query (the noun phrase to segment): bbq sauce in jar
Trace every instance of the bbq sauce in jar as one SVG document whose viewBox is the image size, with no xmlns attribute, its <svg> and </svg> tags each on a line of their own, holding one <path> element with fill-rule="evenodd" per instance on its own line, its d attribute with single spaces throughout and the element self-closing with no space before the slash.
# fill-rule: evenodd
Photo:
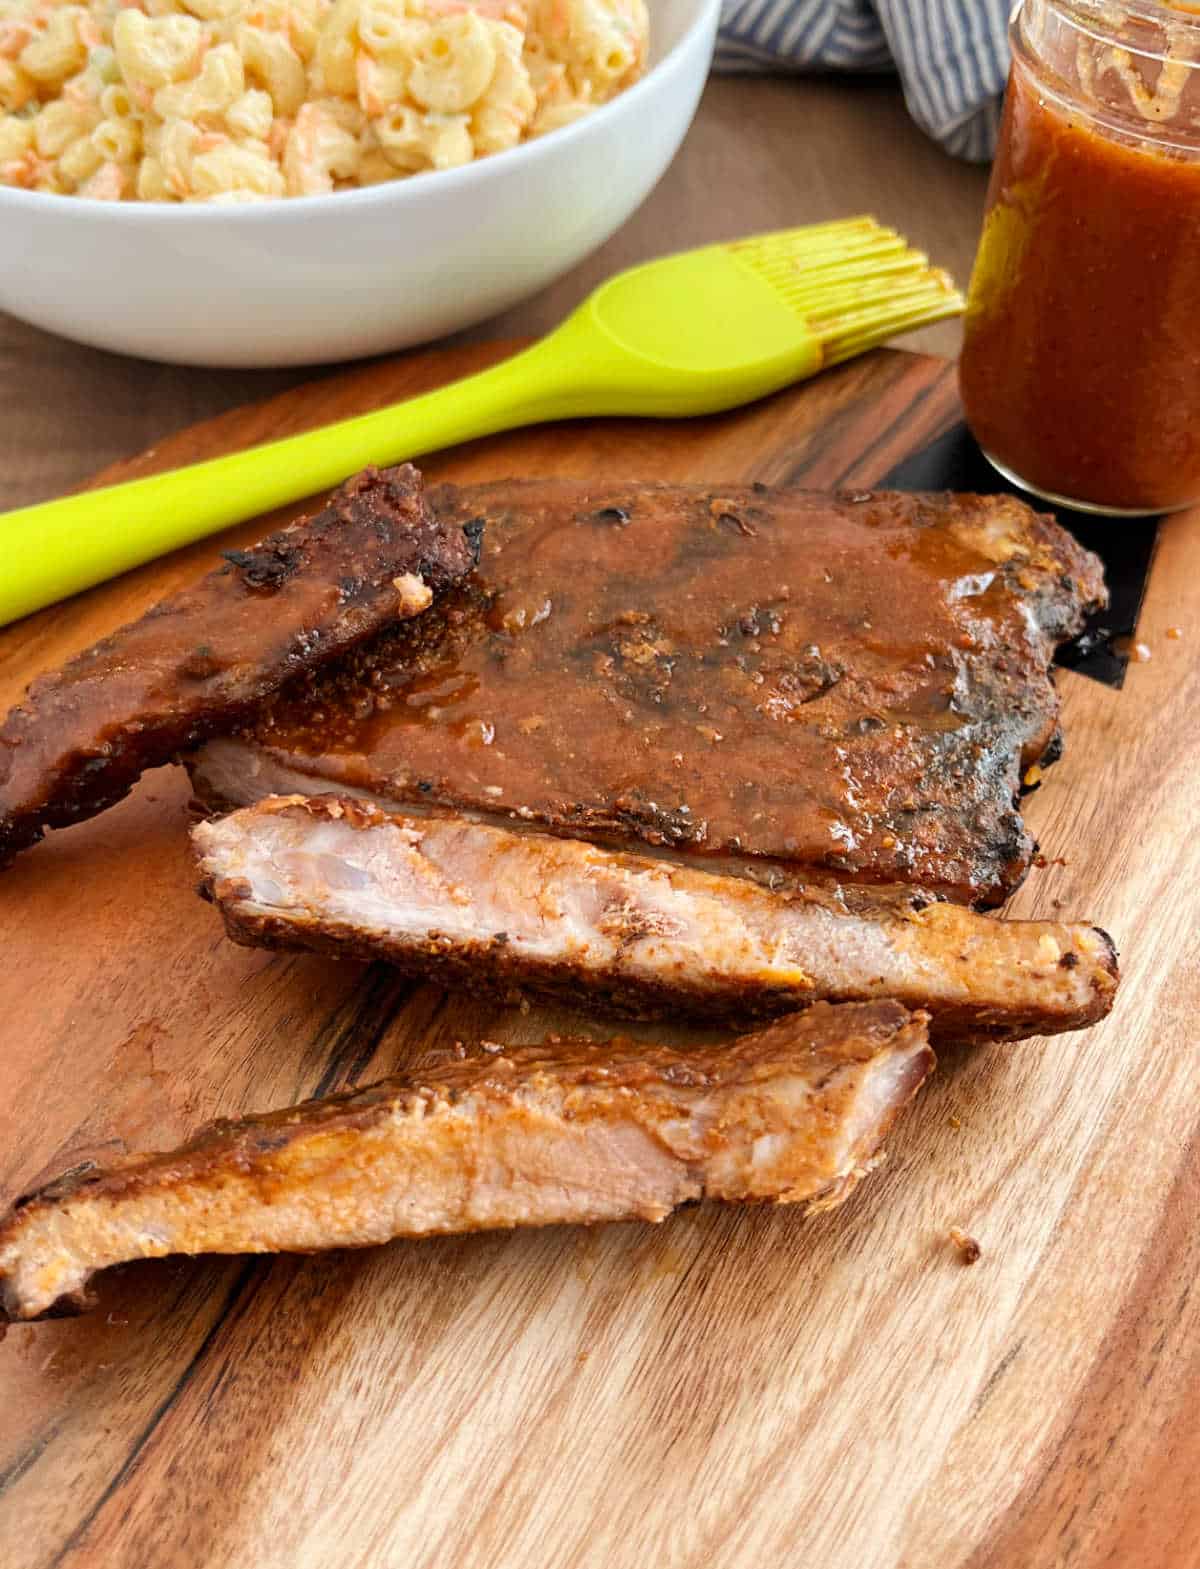
<svg viewBox="0 0 1200 1569">
<path fill-rule="evenodd" d="M 1200 500 L 1200 8 L 1168 6 L 1141 0 L 1025 0 L 1012 22 L 1013 62 L 984 227 L 971 285 L 959 381 L 968 422 L 989 459 L 1007 477 L 1053 500 L 1100 511 L 1139 513 L 1169 510 Z"/>
</svg>

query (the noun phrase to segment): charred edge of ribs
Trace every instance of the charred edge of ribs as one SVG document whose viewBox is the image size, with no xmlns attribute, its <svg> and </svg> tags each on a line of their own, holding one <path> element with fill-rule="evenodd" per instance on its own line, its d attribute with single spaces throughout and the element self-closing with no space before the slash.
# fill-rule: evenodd
<svg viewBox="0 0 1200 1569">
<path fill-rule="evenodd" d="M 0 866 L 42 838 L 46 829 L 65 827 L 122 800 L 142 772 L 248 717 L 258 703 L 290 679 L 345 652 L 390 623 L 418 614 L 439 594 L 470 571 L 478 560 L 482 525 L 438 521 L 426 506 L 418 470 L 407 465 L 387 470 L 368 469 L 336 490 L 320 513 L 299 520 L 249 549 L 227 551 L 222 565 L 71 660 L 63 669 L 37 678 L 0 727 Z"/>
<path fill-rule="evenodd" d="M 353 798 L 273 798 L 192 830 L 202 873 L 201 893 L 218 906 L 230 938 L 245 945 L 328 952 L 368 960 L 383 958 L 407 974 L 510 999 L 525 989 L 567 1003 L 639 1018 L 687 1016 L 738 1023 L 779 1016 L 820 999 L 843 1002 L 888 997 L 931 1013 L 933 1041 L 1006 1041 L 1085 1028 L 1110 1012 L 1118 981 L 1115 949 L 1108 935 L 1091 926 L 1058 922 L 1004 921 L 906 889 L 898 895 L 812 886 L 775 892 L 738 878 L 532 832 L 521 833 L 445 817 L 404 818 Z"/>
<path fill-rule="evenodd" d="M 1099 562 L 1054 522 L 1010 497 L 868 494 L 829 496 L 789 489 L 595 485 L 537 480 L 433 488 L 429 504 L 449 522 L 487 518 L 490 542 L 480 570 L 416 623 L 387 631 L 335 667 L 295 683 L 256 713 L 239 742 L 262 760 L 262 780 L 286 767 L 306 776 L 256 785 L 257 767 L 232 806 L 274 791 L 327 789 L 457 811 L 486 810 L 566 836 L 679 848 L 703 859 L 736 856 L 751 876 L 777 859 L 811 874 L 868 884 L 911 883 L 966 904 L 997 905 L 1024 879 L 1035 849 L 1018 810 L 1022 774 L 1053 745 L 1059 710 L 1047 668 L 1054 647 L 1105 594 Z M 892 545 L 914 540 L 909 575 L 940 614 L 935 632 L 876 603 L 872 634 L 847 630 L 845 602 L 855 603 L 856 575 L 825 591 L 807 557 L 779 558 L 790 591 L 777 603 L 763 593 L 761 551 L 806 529 L 821 524 L 858 561 L 873 550 L 885 564 L 861 592 L 878 596 Z M 467 718 L 496 725 L 486 762 L 493 800 L 481 799 Z M 569 551 L 580 548 L 606 563 L 594 594 L 578 595 Z M 462 691 L 433 706 L 419 694 L 462 670 Z M 544 598 L 555 610 L 525 626 L 504 612 Z M 712 775 L 740 777 L 745 810 Z M 708 708 L 734 703 L 740 716 L 714 726 Z M 703 584 L 716 581 L 721 601 L 707 621 Z M 785 735 L 797 769 L 792 784 L 779 750 Z M 566 682 L 580 699 L 577 745 Z M 604 759 L 630 750 L 629 766 L 613 770 Z M 853 776 L 856 800 L 843 798 L 841 775 Z M 1000 642 L 983 633 L 1000 614 Z M 654 548 L 640 551 L 638 524 Z M 599 534 L 620 548 L 587 544 Z"/>
<path fill-rule="evenodd" d="M 553 1037 L 534 1047 L 491 1046 L 351 1092 L 263 1115 L 213 1122 L 174 1152 L 127 1157 L 107 1170 L 80 1166 L 18 1200 L 0 1224 L 0 1313 L 11 1321 L 60 1315 L 94 1305 L 88 1282 L 95 1271 L 130 1259 L 178 1253 L 282 1251 L 368 1245 L 400 1236 L 555 1223 L 664 1218 L 680 1204 L 701 1198 L 807 1204 L 820 1210 L 841 1202 L 874 1164 L 880 1141 L 934 1066 L 922 1016 L 885 1001 L 836 1008 L 820 1006 L 733 1042 L 688 1051 L 618 1039 L 602 1044 Z"/>
</svg>

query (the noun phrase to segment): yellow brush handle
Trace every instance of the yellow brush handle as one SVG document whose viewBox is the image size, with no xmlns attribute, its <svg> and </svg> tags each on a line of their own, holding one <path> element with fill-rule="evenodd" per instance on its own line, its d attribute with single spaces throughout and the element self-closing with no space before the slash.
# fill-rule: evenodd
<svg viewBox="0 0 1200 1569">
<path fill-rule="evenodd" d="M 470 438 L 564 414 L 561 355 L 549 351 L 551 338 L 493 368 L 410 401 L 325 427 L 169 472 L 0 514 L 0 626 L 103 580 L 247 518 L 329 488 L 368 463 L 393 463 Z"/>
</svg>

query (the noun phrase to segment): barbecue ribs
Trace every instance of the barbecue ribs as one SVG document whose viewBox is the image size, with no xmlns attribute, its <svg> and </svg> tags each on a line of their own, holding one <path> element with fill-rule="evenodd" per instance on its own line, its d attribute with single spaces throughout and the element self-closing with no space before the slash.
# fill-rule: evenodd
<svg viewBox="0 0 1200 1569">
<path fill-rule="evenodd" d="M 78 656 L 61 670 L 37 679 L 0 728 L 0 865 L 41 838 L 46 828 L 60 828 L 95 814 L 123 798 L 145 769 L 167 762 L 177 753 L 246 719 L 263 698 L 300 671 L 314 669 L 389 624 L 414 616 L 476 563 L 479 530 L 464 531 L 452 518 L 436 519 L 424 505 L 419 472 L 407 465 L 386 471 L 367 470 L 341 487 L 319 514 L 299 521 L 248 550 L 228 552 L 223 565 Z"/>
<path fill-rule="evenodd" d="M 193 766 L 197 793 L 214 805 L 246 804 L 270 793 L 342 791 L 401 806 L 466 812 L 626 848 L 634 840 L 771 881 L 787 870 L 867 883 L 908 883 L 963 902 L 997 904 L 1021 881 L 1034 849 L 1015 805 L 1023 771 L 1057 749 L 1057 698 L 1047 669 L 1055 649 L 1105 597 L 1099 563 L 1055 523 L 1009 497 L 879 494 L 825 495 L 790 489 L 617 486 L 537 479 L 430 491 L 430 503 L 445 524 L 486 522 L 481 569 L 416 621 L 266 703 L 241 734 L 209 744 Z"/>
<path fill-rule="evenodd" d="M 816 885 L 771 891 L 747 880 L 531 831 L 516 832 L 451 817 L 391 817 L 368 803 L 330 796 L 274 798 L 193 829 L 205 892 L 218 904 L 231 937 L 243 943 L 384 958 L 414 974 L 495 992 L 526 988 L 581 1006 L 644 1017 L 685 1015 L 742 1022 L 785 1013 L 820 999 L 852 1001 L 889 998 L 930 1011 L 934 1040 L 1005 1040 L 1082 1028 L 1108 1013 L 1117 982 L 1115 956 L 1110 939 L 1095 927 L 1054 922 L 1004 921 L 916 893 Z"/>
<path fill-rule="evenodd" d="M 304 1251 L 381 1243 L 395 1237 L 567 1222 L 661 1221 L 678 1205 L 697 1198 L 838 1204 L 872 1165 L 881 1138 L 933 1066 L 922 1018 L 889 1001 L 817 1008 L 729 1044 L 686 1052 L 619 1039 L 602 1045 L 556 1038 L 532 1047 L 487 1046 L 421 1075 L 390 1079 L 365 1089 L 261 1116 L 212 1124 L 177 1152 L 129 1157 L 105 1171 L 79 1167 L 19 1202 L 0 1223 L 0 1317 L 25 1321 L 90 1307 L 89 1278 L 114 1263 L 175 1253 Z"/>
</svg>

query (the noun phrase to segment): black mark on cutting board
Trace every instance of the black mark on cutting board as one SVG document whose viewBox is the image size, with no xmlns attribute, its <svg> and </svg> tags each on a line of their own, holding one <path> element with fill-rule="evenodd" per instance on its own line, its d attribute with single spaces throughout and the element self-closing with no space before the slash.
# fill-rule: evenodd
<svg viewBox="0 0 1200 1569">
<path fill-rule="evenodd" d="M 1015 494 L 1039 511 L 1052 511 L 1062 525 L 1103 560 L 1111 605 L 1089 619 L 1081 634 L 1058 650 L 1056 663 L 1113 687 L 1122 687 L 1129 658 L 1116 649 L 1129 646 L 1119 641 L 1135 637 L 1142 601 L 1150 573 L 1158 534 L 1158 518 L 1132 519 L 1099 517 L 1053 506 L 1005 482 L 989 465 L 964 424 L 960 423 L 925 448 L 892 469 L 882 483 L 903 490 L 949 490 Z"/>
</svg>

